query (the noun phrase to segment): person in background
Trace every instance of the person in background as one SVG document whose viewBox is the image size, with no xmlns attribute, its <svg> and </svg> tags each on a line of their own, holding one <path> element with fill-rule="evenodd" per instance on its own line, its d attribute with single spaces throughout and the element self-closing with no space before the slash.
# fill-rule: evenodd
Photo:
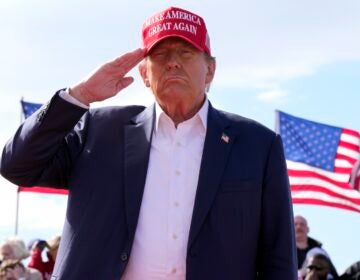
<svg viewBox="0 0 360 280">
<path fill-rule="evenodd" d="M 8 259 L 4 261 L 3 261 L 0 266 L 0 280 L 29 280 L 30 278 L 24 266 L 21 262 L 21 261 L 13 259 Z"/>
<path fill-rule="evenodd" d="M 16 261 L 20 262 L 29 257 L 30 255 L 29 251 L 26 248 L 25 244 L 23 240 L 17 237 L 10 237 L 3 241 L 0 246 L 0 258 L 1 258 L 3 262 L 1 265 L 6 264 L 8 259 L 9 260 Z M 24 267 L 27 278 L 25 279 L 34 280 L 41 280 L 43 279 L 42 275 L 37 269 Z M 20 268 L 17 269 L 20 270 Z"/>
<path fill-rule="evenodd" d="M 0 259 L 3 260 L 14 259 L 21 260 L 26 259 L 30 255 L 28 250 L 26 248 L 25 244 L 23 240 L 17 237 L 10 237 L 6 239 L 0 244 Z"/>
<path fill-rule="evenodd" d="M 34 268 L 38 270 L 42 273 L 44 279 L 46 280 L 50 279 L 54 266 L 59 246 L 61 237 L 60 236 L 56 236 L 51 239 L 47 241 L 43 240 L 36 240 L 33 244 L 31 250 L 31 258 L 29 264 L 28 262 L 28 267 Z M 47 260 L 43 260 L 42 253 L 47 248 L 46 257 L 47 255 Z"/>
<path fill-rule="evenodd" d="M 189 11 L 175 7 L 170 7 L 146 19 L 142 31 L 143 47 L 127 53 L 103 65 L 81 82 L 57 92 L 48 104 L 26 120 L 4 149 L 1 165 L 1 174 L 14 183 L 23 186 L 50 186 L 69 189 L 68 207 L 58 255 L 52 277 L 55 280 L 146 280 L 150 279 L 203 280 L 235 279 L 292 280 L 296 278 L 296 259 L 293 215 L 289 184 L 281 137 L 269 129 L 252 120 L 214 108 L 208 98 L 207 93 L 215 75 L 216 63 L 211 53 L 210 40 L 204 19 Z M 132 83 L 134 79 L 125 75 L 138 64 L 142 81 L 155 97 L 155 104 L 147 108 L 137 105 L 91 109 L 91 104 L 112 97 Z M 233 49 L 234 58 L 239 54 Z M 122 34 L 116 28 L 114 34 Z"/>
<path fill-rule="evenodd" d="M 360 261 L 357 261 L 348 267 L 345 271 L 339 278 L 339 280 L 360 280 Z"/>
<path fill-rule="evenodd" d="M 306 273 L 304 279 L 305 280 L 335 280 L 339 279 L 337 277 L 332 275 L 331 272 L 331 266 L 329 258 L 326 255 L 322 254 L 316 254 L 312 256 L 308 259 L 308 260 L 305 267 L 306 269 Z"/>
</svg>

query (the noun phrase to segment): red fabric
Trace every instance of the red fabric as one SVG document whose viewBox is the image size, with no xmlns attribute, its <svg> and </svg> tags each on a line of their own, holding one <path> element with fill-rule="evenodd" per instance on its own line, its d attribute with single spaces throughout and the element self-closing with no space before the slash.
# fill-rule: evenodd
<svg viewBox="0 0 360 280">
<path fill-rule="evenodd" d="M 155 44 L 168 37 L 179 37 L 185 40 L 201 51 L 211 54 L 210 47 L 210 41 L 204 20 L 199 16 L 186 10 L 174 7 L 171 7 L 154 15 L 145 21 L 142 28 L 142 39 L 143 45 L 147 54 Z"/>
<path fill-rule="evenodd" d="M 52 258 L 49 253 L 47 253 L 48 261 L 46 262 L 45 263 L 42 259 L 41 253 L 42 253 L 39 249 L 33 249 L 31 253 L 31 259 L 28 265 L 28 267 L 34 268 L 38 270 L 42 273 L 44 279 L 50 279 L 51 274 L 53 270 L 55 262 Z"/>
<path fill-rule="evenodd" d="M 45 187 L 20 187 L 22 186 L 18 187 L 18 192 L 34 192 L 38 193 L 55 194 L 61 194 L 66 195 L 68 194 L 68 190 L 51 188 Z"/>
</svg>

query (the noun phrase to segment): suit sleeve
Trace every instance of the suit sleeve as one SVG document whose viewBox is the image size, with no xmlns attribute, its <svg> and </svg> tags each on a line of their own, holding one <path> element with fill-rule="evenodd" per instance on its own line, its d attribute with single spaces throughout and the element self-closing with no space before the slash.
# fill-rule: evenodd
<svg viewBox="0 0 360 280">
<path fill-rule="evenodd" d="M 79 107 L 64 100 L 57 93 L 48 104 L 43 106 L 40 110 L 27 119 L 19 128 L 13 138 L 8 141 L 4 148 L 2 156 L 0 169 L 1 175 L 13 183 L 22 186 L 48 186 L 62 188 L 66 188 L 69 175 L 76 156 L 81 150 L 85 141 L 86 137 L 84 122 L 87 110 Z"/>
<path fill-rule="evenodd" d="M 293 219 L 293 214 L 290 190 L 286 164 L 282 143 L 280 136 L 276 135 L 271 146 L 267 162 L 264 180 L 262 204 L 262 218 L 259 249 L 259 275 L 259 279 L 273 280 L 284 279 L 292 280 L 297 278 L 297 266 Z"/>
</svg>

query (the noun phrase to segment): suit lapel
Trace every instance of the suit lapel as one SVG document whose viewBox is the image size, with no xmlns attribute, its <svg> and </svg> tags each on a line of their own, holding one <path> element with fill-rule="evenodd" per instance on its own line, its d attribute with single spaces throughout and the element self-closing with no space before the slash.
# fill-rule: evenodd
<svg viewBox="0 0 360 280">
<path fill-rule="evenodd" d="M 207 131 L 204 146 L 202 159 L 197 190 L 189 235 L 188 250 L 190 249 L 192 244 L 197 236 L 216 195 L 221 182 L 222 175 L 235 138 L 230 133 L 226 131 L 228 126 L 228 120 L 224 118 L 221 114 L 210 105 L 209 107 Z"/>
<path fill-rule="evenodd" d="M 153 127 L 155 118 L 155 107 L 151 106 L 138 115 L 132 120 L 132 124 L 125 126 L 124 147 L 124 157 L 125 167 L 124 174 L 125 196 L 125 207 L 128 227 L 129 235 L 134 236 L 140 209 L 147 172 Z"/>
</svg>

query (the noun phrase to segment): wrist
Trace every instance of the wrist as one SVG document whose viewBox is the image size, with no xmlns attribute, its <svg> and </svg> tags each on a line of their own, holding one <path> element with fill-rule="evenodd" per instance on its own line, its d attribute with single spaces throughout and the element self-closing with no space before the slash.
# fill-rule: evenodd
<svg viewBox="0 0 360 280">
<path fill-rule="evenodd" d="M 77 85 L 73 87 L 70 87 L 68 90 L 70 96 L 71 96 L 83 104 L 87 106 L 90 106 L 90 102 L 91 103 L 89 99 L 84 92 L 84 90 L 82 86 L 81 85 Z"/>
</svg>

